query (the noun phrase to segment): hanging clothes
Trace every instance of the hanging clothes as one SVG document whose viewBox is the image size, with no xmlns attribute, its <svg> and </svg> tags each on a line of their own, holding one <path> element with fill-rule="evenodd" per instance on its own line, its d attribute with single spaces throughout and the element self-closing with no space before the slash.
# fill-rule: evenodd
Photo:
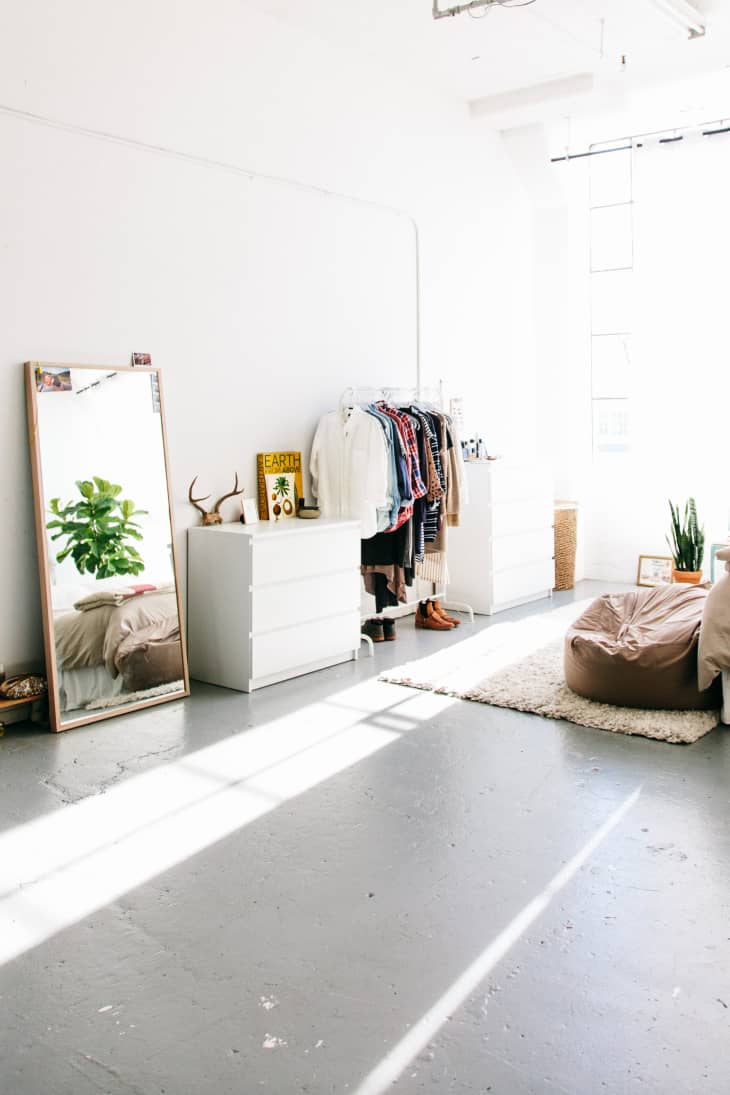
<svg viewBox="0 0 730 1095">
<path fill-rule="evenodd" d="M 463 456 L 450 418 L 430 405 L 418 403 L 397 407 L 384 400 L 355 406 L 322 417 L 313 442 L 311 464 L 312 487 L 324 517 L 356 517 L 362 524 L 361 569 L 366 590 L 375 596 L 377 611 L 407 600 L 407 590 L 418 576 L 441 585 L 446 581 L 446 526 L 457 523 L 464 494 Z"/>
<path fill-rule="evenodd" d="M 362 537 L 368 538 L 377 532 L 380 514 L 391 515 L 393 502 L 391 493 L 391 460 L 381 422 L 360 407 L 355 406 L 327 414 L 320 419 L 312 445 L 310 464 L 311 486 L 323 516 L 330 518 L 347 518 L 360 520 Z"/>
<path fill-rule="evenodd" d="M 415 403 L 410 409 L 418 416 L 426 441 L 427 481 L 428 489 L 426 510 L 424 520 L 424 555 L 418 567 L 418 576 L 438 584 L 444 584 L 448 574 L 445 564 L 445 535 L 442 531 L 444 523 L 444 499 L 447 495 L 448 484 L 447 475 L 448 466 L 442 460 L 445 427 L 444 416 Z"/>
<path fill-rule="evenodd" d="M 376 406 L 371 404 L 366 406 L 365 410 L 376 418 L 381 424 L 387 440 L 390 460 L 390 475 L 389 480 L 392 502 L 388 521 L 383 527 L 379 527 L 378 531 L 385 531 L 396 526 L 397 521 L 402 502 L 410 497 L 410 486 L 404 474 L 404 455 L 402 439 L 390 418 Z"/>
</svg>

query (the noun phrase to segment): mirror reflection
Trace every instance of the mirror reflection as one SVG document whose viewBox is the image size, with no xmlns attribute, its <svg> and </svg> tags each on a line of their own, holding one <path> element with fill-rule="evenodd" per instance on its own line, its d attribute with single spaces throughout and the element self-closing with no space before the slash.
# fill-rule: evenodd
<svg viewBox="0 0 730 1095">
<path fill-rule="evenodd" d="M 47 565 L 44 587 L 49 601 L 46 618 L 51 632 L 47 645 L 56 668 L 48 673 L 52 712 L 60 726 L 114 712 L 131 705 L 187 694 L 174 559 L 158 373 L 154 370 L 110 369 L 32 364 L 29 379 L 35 408 L 38 469 Z"/>
</svg>

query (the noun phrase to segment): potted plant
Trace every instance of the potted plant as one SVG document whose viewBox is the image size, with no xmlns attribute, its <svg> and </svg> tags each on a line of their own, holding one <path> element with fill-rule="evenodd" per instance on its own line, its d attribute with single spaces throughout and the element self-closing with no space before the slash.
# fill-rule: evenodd
<svg viewBox="0 0 730 1095">
<path fill-rule="evenodd" d="M 669 499 L 672 522 L 671 527 L 671 539 L 667 537 L 674 563 L 673 578 L 675 582 L 697 584 L 701 581 L 705 538 L 704 527 L 699 526 L 697 516 L 695 499 L 691 497 L 685 504 L 683 517 L 680 521 L 679 505 L 675 506 Z"/>
</svg>

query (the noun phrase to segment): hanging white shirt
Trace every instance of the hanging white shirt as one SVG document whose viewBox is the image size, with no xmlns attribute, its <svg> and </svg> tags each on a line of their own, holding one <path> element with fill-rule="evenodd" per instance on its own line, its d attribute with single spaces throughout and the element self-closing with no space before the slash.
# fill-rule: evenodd
<svg viewBox="0 0 730 1095">
<path fill-rule="evenodd" d="M 378 511 L 391 506 L 392 498 L 388 496 L 390 464 L 385 436 L 378 419 L 357 407 L 350 407 L 327 414 L 320 419 L 312 445 L 310 464 L 312 490 L 323 516 L 327 518 L 356 519 L 361 522 L 361 538 L 368 539 L 378 531 Z"/>
</svg>

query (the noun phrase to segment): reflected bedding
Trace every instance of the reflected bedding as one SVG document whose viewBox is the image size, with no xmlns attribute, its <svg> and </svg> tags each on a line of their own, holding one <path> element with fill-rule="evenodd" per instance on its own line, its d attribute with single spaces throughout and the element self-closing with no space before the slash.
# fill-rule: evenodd
<svg viewBox="0 0 730 1095">
<path fill-rule="evenodd" d="M 178 680 L 183 676 L 177 601 L 175 591 L 165 592 L 152 592 L 126 599 L 120 604 L 100 603 L 97 607 L 61 614 L 54 622 L 56 650 L 59 668 L 66 674 L 72 670 L 103 668 L 112 687 L 106 690 L 106 696 L 123 691 L 137 691 Z"/>
<path fill-rule="evenodd" d="M 72 669 L 59 668 L 59 680 L 60 710 L 65 712 L 84 708 L 93 703 L 118 696 L 123 690 L 123 678 L 119 676 L 113 680 L 103 665 L 97 666 Z"/>
</svg>

